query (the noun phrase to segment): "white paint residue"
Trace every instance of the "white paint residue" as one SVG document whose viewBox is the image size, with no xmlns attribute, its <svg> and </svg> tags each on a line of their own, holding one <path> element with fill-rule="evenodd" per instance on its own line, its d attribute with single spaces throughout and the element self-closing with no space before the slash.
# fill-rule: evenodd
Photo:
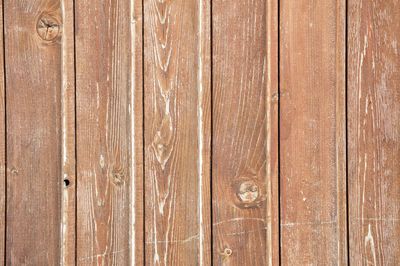
<svg viewBox="0 0 400 266">
<path fill-rule="evenodd" d="M 131 184 L 130 203 L 130 224 L 130 241 L 131 265 L 134 266 L 135 264 L 135 227 L 136 220 L 135 213 L 135 176 L 135 111 L 134 113 L 135 105 L 135 33 L 136 35 L 135 29 L 134 6 L 134 0 L 130 0 L 130 19 L 131 23 L 130 28 L 131 40 L 131 73 L 130 77 L 131 87 L 131 101 L 130 105 L 131 109 L 130 111 L 131 123 L 131 172 L 130 182 Z"/>
<path fill-rule="evenodd" d="M 100 93 L 99 84 L 100 83 L 96 82 L 96 106 L 99 111 L 100 108 Z"/>
<path fill-rule="evenodd" d="M 236 217 L 238 218 L 234 218 L 227 220 L 221 221 L 214 223 L 213 222 L 213 226 L 215 226 L 226 223 L 237 222 L 253 221 L 257 221 L 265 223 L 266 221 L 264 219 L 260 218 L 256 218 L 240 217 Z"/>
<path fill-rule="evenodd" d="M 62 189 L 63 202 L 61 207 L 62 211 L 61 233 L 62 237 L 61 238 L 61 252 L 60 265 L 66 265 L 66 248 L 65 248 L 67 244 L 66 238 L 67 232 L 67 227 L 68 217 L 64 210 L 65 210 L 65 206 L 64 205 L 68 203 L 68 192 L 66 189 Z"/>
<path fill-rule="evenodd" d="M 296 227 L 308 225 L 311 226 L 321 226 L 326 225 L 337 224 L 337 221 L 335 220 L 331 221 L 325 221 L 307 222 L 289 222 L 283 223 L 282 222 L 281 227 Z"/>
<path fill-rule="evenodd" d="M 174 240 L 168 241 L 170 240 L 162 241 L 162 240 L 154 242 L 155 241 L 147 241 L 144 243 L 149 244 L 158 244 L 156 243 L 165 244 L 171 243 L 176 244 L 184 244 L 191 241 L 198 239 L 199 237 L 198 235 L 194 235 L 182 240 Z"/>
<path fill-rule="evenodd" d="M 129 113 L 131 117 L 131 174 L 130 181 L 131 185 L 130 202 L 130 210 L 130 235 L 131 263 L 130 265 L 134 266 L 136 263 L 136 211 L 136 189 L 135 176 L 136 170 L 135 163 L 136 159 L 135 148 L 136 144 L 135 125 L 135 109 L 136 105 L 135 98 L 135 74 L 136 70 L 135 61 L 136 49 L 135 51 L 136 35 L 136 29 L 135 6 L 135 0 L 130 0 L 130 17 L 131 25 L 130 23 L 131 39 L 131 101 L 129 105 Z"/>
<path fill-rule="evenodd" d="M 198 59 L 199 63 L 198 64 L 197 87 L 198 87 L 198 107 L 197 111 L 198 121 L 198 171 L 199 178 L 198 179 L 199 193 L 198 198 L 199 214 L 199 265 L 203 265 L 203 243 L 204 239 L 203 224 L 203 211 L 202 204 L 203 196 L 202 198 L 203 165 L 203 135 L 204 131 L 203 124 L 203 111 L 202 107 L 203 97 L 203 92 L 202 79 L 203 77 L 202 68 L 202 20 L 203 12 L 202 1 L 200 0 L 199 5 L 198 33 L 199 37 L 198 44 L 199 44 Z"/>
<path fill-rule="evenodd" d="M 364 37 L 364 45 L 362 53 L 360 55 L 359 75 L 358 78 L 359 78 L 358 82 L 359 86 L 359 100 L 361 99 L 362 93 L 361 94 L 362 88 L 362 71 L 364 60 L 365 55 L 366 57 L 366 53 L 368 45 L 368 29 L 367 32 L 365 36 Z"/>
<path fill-rule="evenodd" d="M 368 224 L 368 233 L 365 237 L 365 250 L 367 251 L 369 245 L 373 258 L 373 265 L 377 265 L 375 250 L 375 246 L 374 241 L 371 230 L 371 224 Z M 369 262 L 368 263 L 369 265 Z"/>
<path fill-rule="evenodd" d="M 159 265 L 160 259 L 159 255 L 158 254 L 158 247 L 157 242 L 156 244 L 158 237 L 157 238 L 157 233 L 156 214 L 156 208 L 153 208 L 153 230 L 154 248 L 153 264 L 155 265 Z M 153 201 L 154 203 L 156 198 L 155 192 L 155 191 L 156 190 L 152 189 L 152 193 Z M 156 178 L 152 178 L 152 186 L 154 187 Z"/>
<path fill-rule="evenodd" d="M 104 155 L 101 154 L 99 159 L 99 163 L 101 168 L 104 169 L 105 165 L 105 162 Z"/>
<path fill-rule="evenodd" d="M 67 78 L 65 76 L 67 72 L 66 69 L 67 68 L 66 63 L 65 57 L 67 56 L 67 45 L 65 39 L 66 38 L 62 38 L 62 71 L 62 78 L 61 76 L 62 82 L 61 94 L 62 114 L 62 159 L 63 165 L 64 167 L 67 161 L 67 131 L 66 112 L 65 99 L 66 95 L 66 91 L 68 88 Z M 64 1 L 61 1 L 61 10 L 63 18 L 64 23 L 65 21 L 65 12 Z"/>
<path fill-rule="evenodd" d="M 266 183 L 267 187 L 266 189 L 268 196 L 267 208 L 267 212 L 268 224 L 266 228 L 267 232 L 267 236 L 268 260 L 268 265 L 272 266 L 272 224 L 271 220 L 272 214 L 272 202 L 271 165 L 271 160 L 270 156 L 271 152 L 271 127 L 269 123 L 271 121 L 271 91 L 272 87 L 271 66 L 271 57 L 273 54 L 271 50 L 271 39 L 273 32 L 268 28 L 267 39 L 267 77 L 266 98 L 267 96 L 266 113 L 267 118 L 266 129 L 266 150 L 266 162 Z M 272 17 L 271 10 L 273 10 L 271 6 L 271 1 L 267 1 L 267 25 L 272 25 Z M 265 62 L 263 65 L 263 78 L 265 74 Z"/>
<path fill-rule="evenodd" d="M 66 92 L 68 89 L 68 85 L 66 76 L 68 72 L 66 71 L 67 66 L 66 65 L 67 63 L 65 57 L 67 57 L 67 46 L 65 38 L 62 38 L 61 65 L 61 96 L 62 114 L 61 112 L 62 120 L 62 162 L 61 183 L 63 187 L 63 179 L 68 177 L 65 172 L 65 168 L 67 164 L 68 159 L 67 154 L 67 116 L 67 109 L 65 101 L 66 99 Z M 60 243 L 60 265 L 66 265 L 67 226 L 68 220 L 68 216 L 66 211 L 68 202 L 68 191 L 62 187 L 61 189 L 62 193 L 61 214 Z M 61 11 L 63 19 L 63 22 L 66 22 L 64 1 L 61 1 Z"/>
</svg>

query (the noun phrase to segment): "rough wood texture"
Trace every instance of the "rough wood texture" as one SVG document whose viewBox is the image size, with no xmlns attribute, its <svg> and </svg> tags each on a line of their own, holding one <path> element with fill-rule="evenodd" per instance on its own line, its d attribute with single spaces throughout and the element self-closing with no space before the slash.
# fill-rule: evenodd
<svg viewBox="0 0 400 266">
<path fill-rule="evenodd" d="M 130 139 L 130 149 L 131 181 L 130 224 L 130 243 L 131 265 L 144 265 L 144 193 L 143 138 L 143 72 L 143 0 L 136 0 L 130 2 L 131 25 L 130 29 L 131 41 L 131 70 L 130 81 L 131 85 L 130 94 L 130 124 L 131 128 Z"/>
<path fill-rule="evenodd" d="M 349 0 L 348 53 L 349 58 L 348 91 L 348 123 L 349 171 L 349 195 L 350 259 L 351 265 L 398 265 L 400 261 L 400 161 L 400 30 L 400 1 L 361 1 Z"/>
<path fill-rule="evenodd" d="M 0 0 L 0 47 L 0 87 L 0 265 L 339 265 L 397 265 L 400 261 L 400 47 L 400 0 L 236 0 L 84 0 Z M 348 31 L 346 48 L 346 13 Z"/>
<path fill-rule="evenodd" d="M 60 181 L 63 185 L 61 199 L 61 214 L 60 265 L 74 265 L 76 256 L 75 252 L 76 240 L 75 232 L 76 218 L 76 180 L 75 126 L 75 80 L 74 57 L 74 10 L 73 1 L 67 0 L 61 0 L 61 10 L 63 25 L 63 35 L 61 41 L 61 46 L 62 50 L 61 55 L 61 123 L 61 170 Z"/>
<path fill-rule="evenodd" d="M 75 9 L 76 42 L 77 138 L 77 183 L 78 202 L 77 217 L 77 264 L 121 265 L 137 260 L 136 247 L 139 253 L 141 243 L 136 243 L 140 238 L 141 227 L 136 235 L 135 227 L 141 226 L 141 221 L 135 219 L 142 209 L 140 200 L 136 201 L 134 206 L 132 201 L 141 198 L 140 184 L 142 179 L 141 172 L 141 153 L 135 154 L 141 147 L 140 134 L 134 131 L 141 128 L 141 103 L 140 80 L 135 78 L 141 75 L 140 54 L 136 48 L 140 41 L 137 37 L 141 21 L 139 10 L 140 1 L 110 1 L 94 0 L 92 1 L 77 1 Z"/>
<path fill-rule="evenodd" d="M 232 1 L 214 0 L 213 5 L 213 140 L 212 170 L 213 174 L 212 194 L 213 202 L 213 262 L 217 265 L 225 264 L 236 265 L 277 265 L 279 256 L 278 223 L 277 152 L 277 2 L 261 0 L 253 1 Z"/>
<path fill-rule="evenodd" d="M 347 263 L 346 225 L 345 122 L 345 0 L 314 1 L 304 0 L 293 1 L 282 0 L 280 4 L 281 32 L 280 74 L 281 80 L 280 124 L 281 192 L 281 261 L 283 265 L 330 265 Z"/>
<path fill-rule="evenodd" d="M 60 1 L 53 0 L 43 1 L 18 1 L 5 1 L 4 12 L 5 16 L 6 82 L 7 92 L 6 96 L 7 116 L 7 206 L 6 261 L 7 265 L 59 265 L 60 249 L 60 234 L 61 171 L 61 94 L 61 27 L 62 19 L 60 5 Z"/>
<path fill-rule="evenodd" d="M 144 5 L 144 53 L 145 133 L 145 174 L 146 178 L 145 193 L 145 230 L 146 264 L 153 265 L 159 264 L 166 265 L 210 265 L 210 259 L 210 115 L 210 32 L 210 5 L 208 0 L 185 0 L 169 1 L 145 0 Z"/>
<path fill-rule="evenodd" d="M 0 65 L 0 217 L 1 215 L 0 224 L 0 265 L 5 265 L 5 243 L 6 209 L 6 180 L 5 165 L 6 161 L 5 148 L 6 139 L 5 124 L 5 94 L 4 67 L 3 26 L 3 1 L 0 1 Z"/>
</svg>

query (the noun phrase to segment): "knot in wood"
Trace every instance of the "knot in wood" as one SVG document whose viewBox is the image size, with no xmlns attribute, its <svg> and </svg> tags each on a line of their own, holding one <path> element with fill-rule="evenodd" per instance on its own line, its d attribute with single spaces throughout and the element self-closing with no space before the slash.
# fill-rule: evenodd
<svg viewBox="0 0 400 266">
<path fill-rule="evenodd" d="M 259 189 L 257 184 L 253 181 L 249 180 L 250 181 L 245 181 L 239 185 L 239 189 L 237 194 L 242 203 L 252 203 L 257 200 L 257 199 L 259 196 Z"/>
<path fill-rule="evenodd" d="M 221 255 L 223 260 L 227 260 L 229 256 L 230 257 L 231 256 L 233 252 L 232 253 L 232 249 L 228 248 L 225 248 L 222 253 L 221 251 L 220 254 Z"/>
<path fill-rule="evenodd" d="M 229 248 L 225 248 L 223 254 L 223 255 L 227 257 L 232 255 L 232 250 Z"/>
<path fill-rule="evenodd" d="M 43 14 L 39 19 L 36 26 L 37 32 L 40 38 L 46 41 L 52 41 L 56 39 L 59 35 L 61 28 L 59 21 L 55 18 L 47 14 Z"/>
<path fill-rule="evenodd" d="M 124 182 L 124 173 L 121 171 L 117 170 L 113 170 L 112 173 L 112 179 L 114 184 L 118 186 L 122 185 Z"/>
<path fill-rule="evenodd" d="M 18 170 L 14 167 L 13 166 L 10 170 L 11 174 L 16 175 L 18 175 Z"/>
</svg>

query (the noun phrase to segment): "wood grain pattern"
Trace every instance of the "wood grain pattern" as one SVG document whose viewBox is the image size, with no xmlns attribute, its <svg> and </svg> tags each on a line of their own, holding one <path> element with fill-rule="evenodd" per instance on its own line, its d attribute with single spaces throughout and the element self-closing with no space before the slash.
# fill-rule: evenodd
<svg viewBox="0 0 400 266">
<path fill-rule="evenodd" d="M 329 265 L 396 265 L 400 263 L 400 49 L 400 0 L 240 0 L 85 0 L 0 0 L 0 46 L 5 45 L 0 50 L 0 265 Z"/>
<path fill-rule="evenodd" d="M 143 148 L 143 132 L 144 128 L 143 121 L 143 34 L 143 0 L 130 1 L 131 28 L 130 26 L 131 44 L 131 71 L 130 80 L 131 84 L 130 99 L 130 120 L 131 131 L 130 138 L 131 180 L 130 225 L 130 243 L 131 265 L 144 265 L 144 199 L 144 167 L 143 163 L 144 159 Z"/>
<path fill-rule="evenodd" d="M 108 1 L 94 0 L 76 2 L 75 14 L 76 38 L 77 142 L 77 176 L 78 180 L 77 191 L 77 264 L 82 265 L 120 265 L 139 261 L 142 243 L 137 243 L 141 238 L 142 227 L 136 235 L 136 228 L 142 224 L 136 217 L 142 210 L 141 201 L 135 201 L 141 197 L 140 183 L 142 179 L 141 172 L 141 153 L 135 153 L 141 149 L 140 133 L 141 123 L 141 104 L 140 79 L 135 79 L 141 75 L 140 47 L 136 51 L 136 45 L 140 43 L 140 32 L 136 33 L 141 25 L 139 9 L 141 1 Z"/>
<path fill-rule="evenodd" d="M 7 202 L 6 265 L 54 265 L 59 264 L 60 251 L 60 234 L 61 170 L 61 94 L 61 28 L 62 20 L 60 2 L 55 0 L 39 1 L 6 1 L 4 5 L 6 75 L 7 137 Z"/>
<path fill-rule="evenodd" d="M 61 181 L 63 185 L 61 193 L 61 219 L 60 252 L 60 265 L 74 265 L 76 256 L 75 252 L 76 242 L 75 225 L 76 227 L 76 174 L 75 131 L 75 88 L 74 49 L 74 8 L 73 1 L 65 0 L 61 0 L 61 10 L 63 25 L 63 35 L 61 41 L 61 136 Z"/>
<path fill-rule="evenodd" d="M 341 0 L 314 1 L 302 0 L 296 1 L 282 0 L 280 4 L 281 32 L 280 68 L 281 82 L 280 122 L 281 194 L 281 229 L 282 265 L 345 265 L 347 261 L 346 224 L 345 119 L 345 1 Z"/>
<path fill-rule="evenodd" d="M 349 0 L 348 33 L 349 40 L 348 51 L 349 60 L 348 89 L 348 116 L 349 178 L 349 211 L 350 241 L 350 264 L 355 265 L 398 265 L 400 261 L 400 151 L 400 10 L 400 1 L 359 1 Z"/>
<path fill-rule="evenodd" d="M 277 2 L 261 0 L 231 1 L 215 0 L 213 4 L 213 115 L 213 154 L 212 158 L 213 188 L 213 262 L 217 265 L 227 264 L 232 265 L 277 265 L 279 256 L 278 222 L 277 125 Z"/>
<path fill-rule="evenodd" d="M 3 33 L 3 1 L 0 1 L 0 53 L 0 217 L 1 215 L 0 224 L 0 265 L 5 265 L 5 241 L 6 219 L 6 170 L 5 172 L 6 164 L 6 145 L 5 116 L 5 99 L 4 60 Z"/>
<path fill-rule="evenodd" d="M 210 127 L 210 55 L 210 3 L 205 0 L 187 0 L 167 1 L 147 0 L 144 3 L 144 70 L 145 116 L 145 217 L 146 233 L 145 237 L 146 265 L 210 265 Z"/>
</svg>

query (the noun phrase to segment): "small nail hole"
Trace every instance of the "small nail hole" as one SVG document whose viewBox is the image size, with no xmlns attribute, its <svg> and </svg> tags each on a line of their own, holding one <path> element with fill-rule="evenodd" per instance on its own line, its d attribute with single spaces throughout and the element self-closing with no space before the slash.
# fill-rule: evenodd
<svg viewBox="0 0 400 266">
<path fill-rule="evenodd" d="M 68 179 L 64 179 L 64 183 L 65 187 L 68 187 L 70 185 L 70 181 Z"/>
</svg>

